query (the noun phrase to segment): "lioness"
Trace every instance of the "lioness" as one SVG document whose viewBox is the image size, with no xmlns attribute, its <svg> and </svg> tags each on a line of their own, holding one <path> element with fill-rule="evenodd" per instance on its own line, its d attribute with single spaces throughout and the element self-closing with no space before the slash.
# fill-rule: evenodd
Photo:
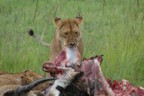
<svg viewBox="0 0 144 96">
<path fill-rule="evenodd" d="M 43 78 L 42 76 L 33 71 L 29 70 L 25 70 L 24 72 L 20 73 L 12 74 L 14 73 L 7 73 L 0 75 L 0 86 L 9 85 L 26 85 L 34 81 L 35 80 Z"/>
<path fill-rule="evenodd" d="M 39 40 L 38 36 L 34 35 L 34 34 L 33 30 L 31 30 L 29 31 L 29 35 L 34 37 L 34 38 L 38 40 L 38 42 L 39 42 L 44 45 L 50 46 L 50 54 L 49 58 L 50 56 L 49 60 L 52 61 L 54 60 L 57 55 L 61 52 L 64 47 L 78 47 L 78 49 L 80 53 L 80 54 L 82 58 L 83 52 L 83 44 L 81 36 L 81 31 L 80 29 L 83 19 L 81 16 L 77 16 L 77 17 L 73 19 L 69 19 L 61 20 L 61 18 L 57 18 L 57 16 L 54 21 L 56 29 L 55 33 L 54 34 L 53 38 L 50 45 L 48 44 L 47 44 L 40 39 Z"/>
</svg>

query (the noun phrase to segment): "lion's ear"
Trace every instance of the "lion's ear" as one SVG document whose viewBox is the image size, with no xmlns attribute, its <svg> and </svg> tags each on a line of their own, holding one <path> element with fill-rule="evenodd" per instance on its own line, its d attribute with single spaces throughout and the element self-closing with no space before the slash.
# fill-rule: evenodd
<svg viewBox="0 0 144 96">
<path fill-rule="evenodd" d="M 80 25 L 81 25 L 83 21 L 83 17 L 81 16 L 76 16 L 76 18 L 75 18 L 77 23 Z"/>
<path fill-rule="evenodd" d="M 56 27 L 59 27 L 61 24 L 61 18 L 59 17 L 55 17 L 54 22 Z"/>
</svg>

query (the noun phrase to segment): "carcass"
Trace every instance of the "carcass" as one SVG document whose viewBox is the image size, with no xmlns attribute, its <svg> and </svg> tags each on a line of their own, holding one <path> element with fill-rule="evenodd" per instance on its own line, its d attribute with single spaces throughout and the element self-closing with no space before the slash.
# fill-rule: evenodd
<svg viewBox="0 0 144 96">
<path fill-rule="evenodd" d="M 126 82 L 116 82 L 115 80 L 113 84 L 110 80 L 106 80 L 102 72 L 100 65 L 102 63 L 102 59 L 103 60 L 101 55 L 98 55 L 94 57 L 80 61 L 79 57 L 79 53 L 76 48 L 70 49 L 72 48 L 65 48 L 59 55 L 55 60 L 54 62 L 48 62 L 48 61 L 44 63 L 43 68 L 44 71 L 47 72 L 51 73 L 52 76 L 60 79 L 67 75 L 67 73 L 65 73 L 63 69 L 68 67 L 72 68 L 76 71 L 81 72 L 85 73 L 84 74 L 81 78 L 76 80 L 75 82 L 71 82 L 71 83 L 63 88 L 58 88 L 59 92 L 60 92 L 60 96 L 144 96 L 144 89 L 139 87 L 137 88 L 132 86 L 128 81 Z M 56 96 L 58 95 L 54 95 L 52 96 Z M 72 55 L 73 53 L 74 55 L 74 56 Z M 67 53 L 69 52 L 70 54 Z M 68 58 L 71 57 L 73 58 Z M 48 94 L 47 96 L 49 96 Z"/>
<path fill-rule="evenodd" d="M 64 48 L 66 49 L 62 51 L 60 55 L 56 58 L 53 64 L 49 62 L 44 63 L 43 68 L 44 71 L 49 72 L 57 75 L 56 76 L 56 77 L 61 78 L 61 77 L 63 74 L 64 73 L 63 70 L 60 69 L 63 69 L 59 67 L 70 67 L 75 69 L 75 71 L 84 72 L 84 75 L 81 80 L 83 81 L 83 80 L 85 81 L 84 86 L 88 87 L 86 89 L 87 93 L 89 93 L 89 95 L 93 95 L 97 93 L 98 92 L 94 92 L 97 91 L 96 88 L 92 88 L 94 89 L 93 94 L 90 90 L 93 84 L 98 85 L 94 82 L 98 83 L 102 82 L 102 85 L 106 85 L 105 86 L 104 88 L 106 92 L 112 96 L 114 96 L 114 94 L 112 90 L 110 89 L 108 84 L 104 78 L 104 76 L 103 76 L 101 71 L 100 64 L 102 61 L 102 57 L 100 56 L 94 57 L 96 58 L 86 59 L 81 62 L 79 62 L 79 51 L 78 53 L 77 48 L 72 48 L 74 49 L 68 48 Z M 101 82 L 96 82 L 96 80 L 99 81 Z M 88 82 L 91 80 L 93 82 Z M 75 53 L 75 56 L 72 55 Z M 66 75 L 65 73 L 64 75 Z M 68 54 L 69 53 L 71 54 Z M 70 58 L 71 57 L 73 58 Z"/>
</svg>

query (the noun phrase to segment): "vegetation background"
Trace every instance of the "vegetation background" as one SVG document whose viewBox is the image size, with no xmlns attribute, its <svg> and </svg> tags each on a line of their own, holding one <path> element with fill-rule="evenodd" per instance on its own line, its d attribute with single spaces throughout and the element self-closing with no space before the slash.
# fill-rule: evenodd
<svg viewBox="0 0 144 96">
<path fill-rule="evenodd" d="M 3 70 L 14 73 L 16 72 L 20 72 L 26 69 L 30 69 L 42 74 L 44 72 L 41 70 L 43 62 L 47 60 L 49 56 L 49 48 L 41 45 L 32 38 L 27 33 L 30 28 L 34 29 L 35 32 L 43 39 L 47 42 L 50 42 L 53 37 L 53 34 L 55 30 L 53 23 L 55 16 L 58 16 L 62 18 L 74 18 L 79 13 L 83 15 L 84 21 L 82 28 L 82 36 L 84 44 L 84 57 L 89 57 L 93 56 L 97 54 L 104 54 L 104 60 L 102 64 L 102 69 L 104 74 L 106 78 L 108 77 L 114 80 L 120 80 L 125 79 L 129 80 L 133 84 L 139 86 L 139 85 L 144 86 L 144 24 L 144 0 L 0 0 L 0 70 Z"/>
</svg>

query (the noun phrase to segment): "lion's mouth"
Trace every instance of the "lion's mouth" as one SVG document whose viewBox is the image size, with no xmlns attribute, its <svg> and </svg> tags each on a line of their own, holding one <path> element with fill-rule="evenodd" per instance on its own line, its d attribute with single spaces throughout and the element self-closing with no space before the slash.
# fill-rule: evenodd
<svg viewBox="0 0 144 96">
<path fill-rule="evenodd" d="M 66 44 L 65 47 L 72 48 L 77 48 L 77 45 L 75 44 Z"/>
<path fill-rule="evenodd" d="M 73 44 L 69 44 L 70 48 L 75 47 L 75 43 L 71 43 Z"/>
</svg>

